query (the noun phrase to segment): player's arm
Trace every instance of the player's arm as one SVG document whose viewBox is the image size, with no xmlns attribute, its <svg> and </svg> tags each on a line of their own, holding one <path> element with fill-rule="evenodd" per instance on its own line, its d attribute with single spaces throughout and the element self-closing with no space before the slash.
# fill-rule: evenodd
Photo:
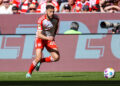
<svg viewBox="0 0 120 86">
<path fill-rule="evenodd" d="M 42 34 L 42 31 L 38 30 L 37 33 L 37 37 L 42 39 L 45 40 L 53 40 L 55 38 L 52 36 L 48 36 L 48 37 Z"/>
</svg>

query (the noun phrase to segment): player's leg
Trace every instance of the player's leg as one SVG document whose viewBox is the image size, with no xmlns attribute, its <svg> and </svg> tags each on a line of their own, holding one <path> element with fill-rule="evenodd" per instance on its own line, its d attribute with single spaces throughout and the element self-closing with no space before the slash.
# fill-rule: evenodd
<svg viewBox="0 0 120 86">
<path fill-rule="evenodd" d="M 50 52 L 51 56 L 44 58 L 41 59 L 41 62 L 49 62 L 58 61 L 60 57 L 60 55 L 57 47 L 55 41 L 47 41 L 46 45 L 47 44 L 46 46 L 45 46 L 49 52 Z"/>
<path fill-rule="evenodd" d="M 35 71 L 39 71 L 40 65 L 41 63 L 46 62 L 55 62 L 59 60 L 60 56 L 59 52 L 57 48 L 53 48 L 55 49 L 50 49 L 49 51 L 51 55 L 51 56 L 43 58 L 41 58 L 41 61 L 37 64 L 35 69 L 37 70 Z"/>
<path fill-rule="evenodd" d="M 41 61 L 36 65 L 35 69 L 36 69 L 36 71 L 39 71 L 40 65 L 41 65 L 41 63 L 43 63 L 43 62 L 53 62 L 56 61 L 57 59 L 56 60 L 53 58 L 53 56 L 55 57 L 55 55 L 52 54 L 51 56 L 49 56 L 41 59 Z M 52 56 L 52 55 L 54 55 Z M 57 57 L 57 56 L 56 57 Z"/>
<path fill-rule="evenodd" d="M 49 62 L 53 61 L 52 57 L 50 56 L 42 58 L 41 57 L 41 61 L 37 64 L 35 68 L 37 72 L 38 70 L 39 72 L 39 70 L 41 63 L 45 62 Z"/>
<path fill-rule="evenodd" d="M 48 42 L 44 44 L 47 44 L 45 46 L 47 49 L 51 54 L 51 56 L 43 58 L 41 60 L 37 65 L 35 69 L 37 70 L 35 71 L 39 71 L 40 64 L 44 62 L 54 62 L 59 60 L 60 56 L 58 49 L 54 41 L 45 41 Z"/>
<path fill-rule="evenodd" d="M 60 55 L 58 49 L 59 48 L 52 48 L 54 49 L 50 49 L 49 51 L 51 55 L 51 61 L 55 62 L 59 60 L 60 59 Z"/>
<path fill-rule="evenodd" d="M 36 56 L 29 69 L 28 73 L 26 75 L 27 78 L 31 77 L 31 75 L 38 62 L 41 60 L 42 56 L 42 52 L 44 45 L 43 41 L 39 38 L 36 38 L 35 44 L 36 52 Z"/>
<path fill-rule="evenodd" d="M 41 59 L 40 63 L 41 61 L 41 63 L 46 62 L 51 62 L 58 61 L 60 57 L 59 52 L 57 48 L 55 48 L 47 51 L 51 52 L 49 53 L 52 55 Z M 36 65 L 39 66 L 39 65 L 40 64 Z"/>
<path fill-rule="evenodd" d="M 27 74 L 26 73 L 26 78 L 30 78 L 33 71 L 39 61 L 41 60 L 42 56 L 42 49 L 36 49 L 36 57 L 33 61 L 31 65 Z"/>
</svg>

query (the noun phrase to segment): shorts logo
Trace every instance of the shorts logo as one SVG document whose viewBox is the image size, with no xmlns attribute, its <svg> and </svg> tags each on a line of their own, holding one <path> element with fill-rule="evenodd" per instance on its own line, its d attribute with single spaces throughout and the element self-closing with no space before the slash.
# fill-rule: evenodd
<svg viewBox="0 0 120 86">
<path fill-rule="evenodd" d="M 51 44 L 49 45 L 56 45 L 54 41 L 49 43 Z"/>
<path fill-rule="evenodd" d="M 38 47 L 42 46 L 40 45 L 42 44 L 38 43 Z"/>
</svg>

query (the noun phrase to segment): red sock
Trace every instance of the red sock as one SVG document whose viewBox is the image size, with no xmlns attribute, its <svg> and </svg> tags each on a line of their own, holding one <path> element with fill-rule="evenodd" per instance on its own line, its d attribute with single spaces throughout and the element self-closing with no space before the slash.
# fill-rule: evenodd
<svg viewBox="0 0 120 86">
<path fill-rule="evenodd" d="M 36 65 L 35 61 L 33 61 L 29 69 L 28 73 L 32 74 L 33 71 Z"/>
<path fill-rule="evenodd" d="M 43 58 L 42 57 L 41 62 L 51 62 L 52 60 L 51 59 L 52 57 L 50 55 L 49 57 Z"/>
</svg>

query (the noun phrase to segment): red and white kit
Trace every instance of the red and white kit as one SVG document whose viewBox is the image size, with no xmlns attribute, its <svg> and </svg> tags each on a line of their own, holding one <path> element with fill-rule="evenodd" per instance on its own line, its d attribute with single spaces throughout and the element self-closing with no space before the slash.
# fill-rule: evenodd
<svg viewBox="0 0 120 86">
<path fill-rule="evenodd" d="M 84 6 L 88 6 L 90 9 L 90 5 L 89 1 L 85 1 L 85 3 L 80 2 L 82 1 L 77 1 L 76 3 L 76 7 L 77 5 L 80 9 L 81 10 L 76 10 L 76 12 L 77 12 L 81 11 Z"/>
<path fill-rule="evenodd" d="M 59 6 L 57 2 L 53 0 L 53 1 L 50 2 L 52 3 L 47 3 L 46 1 L 40 4 L 37 9 L 37 13 L 45 13 L 46 12 L 46 8 L 47 4 L 50 4 L 54 6 L 55 8 L 55 12 L 58 12 L 59 10 Z"/>
<path fill-rule="evenodd" d="M 97 3 L 98 5 L 100 0 L 90 0 L 89 3 L 90 1 L 90 5 L 91 9 L 93 5 L 94 7 Z"/>
<path fill-rule="evenodd" d="M 38 30 L 42 31 L 42 34 L 46 36 L 55 36 L 56 32 L 58 28 L 58 26 L 59 20 L 57 16 L 55 15 L 51 21 L 46 18 L 47 16 L 48 15 L 43 15 L 43 16 L 39 18 L 38 23 L 37 31 Z M 40 38 L 39 39 L 36 33 L 36 37 L 35 46 L 37 50 L 38 48 L 43 49 L 45 46 L 47 49 L 47 50 L 55 48 L 57 48 L 55 41 L 52 41 L 44 40 Z"/>
</svg>

